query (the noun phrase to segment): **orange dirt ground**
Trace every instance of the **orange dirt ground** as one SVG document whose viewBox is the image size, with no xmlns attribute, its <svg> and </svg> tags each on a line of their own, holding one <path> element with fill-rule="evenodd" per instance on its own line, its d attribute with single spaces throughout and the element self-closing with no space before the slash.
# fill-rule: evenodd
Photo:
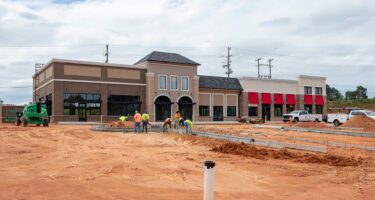
<svg viewBox="0 0 375 200">
<path fill-rule="evenodd" d="M 290 151 L 279 151 L 256 148 L 242 144 L 236 144 L 192 136 L 154 133 L 148 134 L 129 134 L 96 132 L 90 131 L 88 126 L 70 126 L 30 127 L 0 126 L 0 199 L 163 199 L 203 199 L 203 161 L 209 159 L 215 160 L 217 164 L 215 182 L 215 199 L 287 199 L 291 200 L 312 199 L 371 199 L 375 194 L 375 173 L 374 160 L 367 158 L 362 161 L 357 157 L 351 158 L 344 154 L 340 156 L 336 155 L 332 159 L 354 162 L 353 166 L 334 166 L 320 159 L 328 159 L 333 155 L 305 153 Z M 253 152 L 245 155 L 227 149 L 234 148 L 242 152 Z M 302 159 L 304 155 L 319 160 Z M 263 157 L 253 156 L 254 151 L 260 153 Z"/>
<path fill-rule="evenodd" d="M 115 121 L 117 122 L 113 122 L 106 125 L 107 127 L 112 128 L 134 128 L 134 122 L 130 121 L 120 122 L 122 121 Z"/>
<path fill-rule="evenodd" d="M 375 132 L 375 120 L 372 119 L 365 116 L 355 116 L 348 121 L 343 124 L 342 127 L 362 128 L 364 128 L 365 131 L 370 131 Z"/>
<path fill-rule="evenodd" d="M 282 142 L 293 143 L 305 144 L 315 146 L 327 146 L 326 143 L 329 142 L 334 142 L 346 144 L 362 145 L 363 146 L 375 147 L 375 138 L 355 137 L 342 135 L 322 134 L 306 132 L 288 131 L 282 131 L 274 129 L 255 128 L 255 125 L 247 124 L 243 124 L 239 125 L 196 125 L 194 129 L 206 132 L 218 133 L 232 135 L 243 137 L 249 137 L 257 139 L 265 140 L 269 140 Z M 345 149 L 341 148 L 339 149 L 335 149 L 331 146 L 328 145 L 329 151 L 345 151 L 344 153 L 356 156 L 360 156 L 367 157 L 375 156 L 375 152 L 371 153 L 367 151 L 359 149 Z"/>
</svg>

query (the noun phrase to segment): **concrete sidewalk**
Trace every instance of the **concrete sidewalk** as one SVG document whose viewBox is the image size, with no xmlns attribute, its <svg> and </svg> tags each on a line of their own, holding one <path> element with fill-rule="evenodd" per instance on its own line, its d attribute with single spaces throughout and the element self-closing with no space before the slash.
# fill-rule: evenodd
<svg viewBox="0 0 375 200">
<path fill-rule="evenodd" d="M 194 121 L 193 124 L 196 125 L 221 125 L 219 124 L 226 125 L 237 125 L 241 124 L 240 122 L 236 121 Z M 61 125 L 99 125 L 104 124 L 106 123 L 94 122 L 59 122 L 56 124 Z M 154 125 L 163 126 L 164 122 L 150 122 L 151 125 Z"/>
</svg>

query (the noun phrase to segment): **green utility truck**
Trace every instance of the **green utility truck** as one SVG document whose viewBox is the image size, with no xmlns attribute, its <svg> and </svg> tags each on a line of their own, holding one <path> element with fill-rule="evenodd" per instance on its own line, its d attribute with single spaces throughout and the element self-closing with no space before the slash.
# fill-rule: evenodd
<svg viewBox="0 0 375 200">
<path fill-rule="evenodd" d="M 30 104 L 26 106 L 25 107 L 23 111 L 24 112 L 18 112 L 17 115 L 16 125 L 19 126 L 21 125 L 25 127 L 29 124 L 33 124 L 38 126 L 42 125 L 45 127 L 47 127 L 49 123 L 47 109 L 45 105 L 40 103 L 33 103 L 35 104 Z"/>
</svg>

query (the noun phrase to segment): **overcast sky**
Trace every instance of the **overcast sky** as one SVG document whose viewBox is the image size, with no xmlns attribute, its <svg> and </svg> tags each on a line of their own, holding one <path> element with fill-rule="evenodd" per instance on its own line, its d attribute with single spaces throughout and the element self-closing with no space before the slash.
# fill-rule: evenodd
<svg viewBox="0 0 375 200">
<path fill-rule="evenodd" d="M 0 98 L 7 103 L 19 104 L 32 101 L 32 88 L 13 88 L 31 86 L 35 63 L 45 63 L 54 58 L 73 59 L 104 62 L 103 54 L 106 44 L 110 45 L 110 62 L 117 63 L 132 64 L 153 50 L 179 53 L 201 64 L 198 74 L 224 76 L 223 61 L 227 45 L 232 47 L 232 65 L 235 77 L 246 76 L 258 76 L 254 60 L 259 57 L 265 62 L 268 58 L 274 58 L 273 77 L 292 79 L 301 74 L 321 76 L 327 77 L 327 82 L 341 91 L 352 90 L 359 84 L 367 87 L 370 97 L 375 96 L 375 1 L 347 0 L 316 0 L 312 1 L 268 0 L 259 1 L 241 0 L 222 1 L 198 0 L 163 0 L 159 1 L 141 0 L 128 1 L 124 0 L 82 1 L 67 0 L 55 1 L 46 0 L 32 1 L 14 1 L 0 0 L 0 66 L 2 70 L 0 74 Z"/>
</svg>

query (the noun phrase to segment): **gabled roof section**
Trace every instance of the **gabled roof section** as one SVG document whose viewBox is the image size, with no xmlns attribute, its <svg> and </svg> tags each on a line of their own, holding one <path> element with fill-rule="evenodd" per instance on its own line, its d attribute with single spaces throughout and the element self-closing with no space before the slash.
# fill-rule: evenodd
<svg viewBox="0 0 375 200">
<path fill-rule="evenodd" d="M 218 89 L 237 90 L 242 90 L 242 88 L 238 79 L 236 78 L 219 77 L 213 76 L 200 76 L 199 81 L 199 87 L 201 88 Z"/>
<path fill-rule="evenodd" d="M 179 54 L 175 53 L 171 53 L 154 51 L 149 54 L 134 64 L 135 65 L 148 61 L 165 62 L 170 63 L 185 64 L 196 65 L 200 65 L 200 64 L 185 57 Z"/>
</svg>

